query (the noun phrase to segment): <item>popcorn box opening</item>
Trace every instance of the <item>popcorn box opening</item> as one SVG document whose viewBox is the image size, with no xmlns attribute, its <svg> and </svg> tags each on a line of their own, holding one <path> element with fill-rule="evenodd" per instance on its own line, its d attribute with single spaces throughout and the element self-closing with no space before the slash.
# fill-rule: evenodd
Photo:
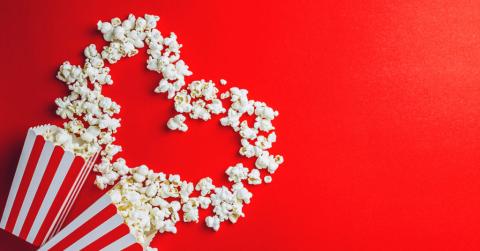
<svg viewBox="0 0 480 251">
<path fill-rule="evenodd" d="M 0 223 L 1 228 L 21 238 L 34 245 L 39 246 L 44 243 L 59 231 L 79 192 L 82 187 L 87 176 L 94 164 L 97 154 L 87 158 L 80 156 L 57 145 L 52 140 L 46 140 L 44 136 L 47 131 L 58 127 L 50 125 L 44 125 L 29 128 L 10 190 L 5 208 Z"/>
<path fill-rule="evenodd" d="M 105 194 L 89 207 L 51 239 L 40 248 L 39 251 L 54 250 L 101 250 L 105 251 L 109 250 L 113 251 L 120 250 L 143 250 L 142 245 L 138 244 L 134 235 L 130 232 L 129 227 L 125 224 L 122 216 L 118 214 L 116 206 L 112 202 L 111 198 L 109 194 Z"/>
</svg>

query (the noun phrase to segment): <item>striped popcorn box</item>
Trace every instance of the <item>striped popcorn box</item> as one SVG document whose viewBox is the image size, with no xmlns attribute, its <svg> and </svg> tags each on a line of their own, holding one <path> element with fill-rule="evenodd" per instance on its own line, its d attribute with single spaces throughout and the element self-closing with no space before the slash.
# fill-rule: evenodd
<svg viewBox="0 0 480 251">
<path fill-rule="evenodd" d="M 109 195 L 105 194 L 70 223 L 51 239 L 41 247 L 38 251 L 55 250 L 64 250 L 68 251 L 85 250 L 98 250 L 107 251 L 130 250 L 143 250 L 142 245 L 138 244 L 134 235 L 130 233 L 129 228 L 124 222 L 124 220 L 118 212 Z"/>
<path fill-rule="evenodd" d="M 1 228 L 19 237 L 36 246 L 40 246 L 59 231 L 81 188 L 97 157 L 98 153 L 88 159 L 79 156 L 56 145 L 42 136 L 47 130 L 56 127 L 51 125 L 45 125 L 29 128 L 8 197 L 6 205 L 0 223 Z"/>
</svg>

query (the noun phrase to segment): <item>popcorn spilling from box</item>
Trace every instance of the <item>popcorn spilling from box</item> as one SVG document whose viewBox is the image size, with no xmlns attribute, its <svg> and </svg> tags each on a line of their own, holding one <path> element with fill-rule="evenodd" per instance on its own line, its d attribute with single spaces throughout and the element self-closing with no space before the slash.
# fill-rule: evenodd
<svg viewBox="0 0 480 251">
<path fill-rule="evenodd" d="M 67 60 L 61 66 L 56 77 L 66 83 L 70 91 L 69 95 L 55 101 L 58 107 L 56 113 L 67 121 L 62 128 L 50 132 L 45 136 L 63 147 L 83 156 L 88 156 L 100 149 L 101 160 L 93 169 L 98 173 L 95 183 L 101 190 L 118 182 L 109 192 L 113 202 L 138 241 L 146 246 L 156 233 L 177 233 L 175 225 L 178 221 L 191 222 L 199 222 L 199 209 L 206 209 L 212 205 L 214 214 L 205 218 L 206 225 L 216 231 L 220 228 L 220 223 L 228 220 L 233 223 L 245 215 L 242 210 L 244 204 L 249 204 L 253 194 L 245 186 L 272 182 L 272 175 L 284 161 L 282 155 L 274 155 L 268 152 L 277 139 L 272 122 L 279 113 L 265 103 L 249 99 L 247 90 L 233 87 L 221 93 L 214 81 L 198 80 L 186 84 L 185 77 L 193 74 L 187 65 L 180 57 L 181 46 L 175 34 L 163 35 L 156 27 L 159 16 L 150 15 L 136 18 L 133 14 L 124 20 L 115 17 L 109 22 L 98 21 L 97 28 L 109 44 L 98 51 L 95 45 L 89 45 L 84 49 L 85 61 L 83 66 L 72 65 Z M 113 64 L 123 58 L 135 56 L 142 47 L 147 47 L 147 69 L 159 73 L 161 78 L 154 92 L 166 94 L 172 100 L 176 113 L 166 124 L 170 130 L 188 131 L 187 118 L 208 121 L 214 116 L 224 114 L 219 120 L 222 125 L 231 128 L 241 136 L 239 154 L 247 158 L 256 158 L 255 167 L 249 168 L 240 163 L 227 168 L 226 173 L 232 186 L 215 187 L 211 178 L 203 178 L 195 185 L 191 182 L 181 180 L 179 175 L 155 173 L 144 165 L 133 168 L 128 167 L 124 159 L 116 157 L 122 150 L 121 146 L 116 144 L 114 135 L 121 124 L 121 120 L 115 116 L 121 111 L 120 105 L 102 93 L 103 86 L 114 84 L 107 63 Z M 254 125 L 249 125 L 246 117 L 254 117 Z M 191 196 L 194 190 L 199 192 L 199 196 Z M 226 85 L 227 81 L 220 79 L 220 85 Z M 262 177 L 262 173 L 269 173 Z"/>
<path fill-rule="evenodd" d="M 34 245 L 39 246 L 56 234 L 62 226 L 85 181 L 87 174 L 91 171 L 99 149 L 88 147 L 82 139 L 71 135 L 59 127 L 51 125 L 42 125 L 29 128 L 21 153 L 0 223 L 0 228 Z M 75 148 L 80 154 L 76 154 L 71 150 Z"/>
</svg>

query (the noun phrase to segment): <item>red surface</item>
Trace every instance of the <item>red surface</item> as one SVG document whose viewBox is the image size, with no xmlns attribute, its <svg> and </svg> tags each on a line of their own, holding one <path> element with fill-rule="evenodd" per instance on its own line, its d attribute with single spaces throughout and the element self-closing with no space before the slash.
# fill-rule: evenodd
<svg viewBox="0 0 480 251">
<path fill-rule="evenodd" d="M 273 151 L 285 154 L 286 162 L 276 173 L 272 184 L 255 188 L 253 202 L 245 208 L 246 216 L 235 225 L 223 224 L 219 233 L 210 232 L 201 224 L 180 224 L 178 235 L 162 235 L 153 242 L 163 250 L 290 250 L 480 250 L 480 154 L 480 3 L 473 1 L 316 1 L 125 1 L 3 1 L 0 5 L 2 37 L 0 41 L 2 84 L 0 113 L 3 119 L 0 144 L 1 210 L 4 206 L 24 137 L 29 126 L 50 122 L 61 123 L 54 115 L 53 101 L 67 90 L 54 76 L 59 65 L 67 59 L 74 63 L 82 63 L 81 51 L 89 43 L 102 41 L 95 29 L 96 20 L 116 16 L 125 17 L 130 11 L 136 14 L 153 13 L 161 16 L 160 28 L 164 33 L 175 31 L 184 45 L 182 56 L 194 72 L 192 79 L 227 79 L 232 85 L 248 88 L 253 98 L 265 101 L 280 111 L 281 115 L 275 122 L 279 139 Z M 157 170 L 180 173 L 185 179 L 196 180 L 208 174 L 216 180 L 224 179 L 223 170 L 237 161 L 238 138 L 230 129 L 220 127 L 216 121 L 204 122 L 190 121 L 188 134 L 167 131 L 164 125 L 173 112 L 172 104 L 165 97 L 151 94 L 160 76 L 145 69 L 145 52 L 138 56 L 122 61 L 111 68 L 115 85 L 106 91 L 122 105 L 122 127 L 117 135 L 130 166 L 145 163 Z M 102 194 L 93 187 L 91 175 L 68 221 Z M 27 245 L 2 232 L 0 243 L 9 250 L 28 250 Z M 219 155 L 212 158 L 212 149 Z"/>
</svg>

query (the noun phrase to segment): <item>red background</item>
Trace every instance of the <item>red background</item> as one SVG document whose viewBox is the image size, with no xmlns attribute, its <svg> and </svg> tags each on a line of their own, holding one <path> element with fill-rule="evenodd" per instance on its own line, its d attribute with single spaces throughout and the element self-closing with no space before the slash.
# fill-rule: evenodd
<svg viewBox="0 0 480 251">
<path fill-rule="evenodd" d="M 159 29 L 165 34 L 174 30 L 184 45 L 181 55 L 195 74 L 188 79 L 227 79 L 231 85 L 249 89 L 252 98 L 265 101 L 280 111 L 280 117 L 274 121 L 279 139 L 273 150 L 285 155 L 286 162 L 276 173 L 272 184 L 254 188 L 253 203 L 245 207 L 246 217 L 234 225 L 224 223 L 218 233 L 213 233 L 200 224 L 180 224 L 178 235 L 161 235 L 153 243 L 162 250 L 338 250 L 480 250 L 480 140 L 480 1 L 340 1 L 159 1 L 47 1 L 3 0 L 0 5 L 1 39 L 1 103 L 2 127 L 0 131 L 0 210 L 3 210 L 27 127 L 44 123 L 62 123 L 54 114 L 53 100 L 65 94 L 66 88 L 53 77 L 59 65 L 65 60 L 78 64 L 84 61 L 80 53 L 91 41 L 101 45 L 101 36 L 95 30 L 95 22 L 118 16 L 124 18 L 131 12 L 138 15 L 149 13 L 160 15 Z M 144 163 L 157 170 L 181 174 L 183 178 L 194 181 L 207 175 L 224 182 L 224 168 L 241 160 L 236 154 L 239 146 L 238 137 L 229 129 L 218 126 L 218 118 L 206 123 L 189 120 L 190 130 L 185 134 L 166 130 L 165 125 L 174 108 L 164 96 L 151 94 L 160 76 L 145 69 L 145 51 L 111 67 L 115 85 L 106 89 L 107 93 L 122 105 L 122 125 L 117 138 L 124 147 L 123 155 L 132 166 Z M 92 174 L 69 220 L 77 215 L 101 194 L 93 185 Z M 28 245 L 1 231 L 0 238 L 1 250 L 29 250 Z"/>
</svg>

